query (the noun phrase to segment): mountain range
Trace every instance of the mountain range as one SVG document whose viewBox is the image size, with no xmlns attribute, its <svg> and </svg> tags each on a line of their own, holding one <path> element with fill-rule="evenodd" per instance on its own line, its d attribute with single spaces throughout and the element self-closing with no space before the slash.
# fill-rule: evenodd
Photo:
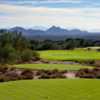
<svg viewBox="0 0 100 100">
<path fill-rule="evenodd" d="M 59 27 L 53 26 L 45 30 L 39 29 L 27 29 L 20 27 L 15 27 L 8 29 L 4 29 L 10 32 L 20 32 L 25 36 L 29 38 L 40 39 L 51 39 L 56 40 L 61 39 L 72 38 L 76 38 L 89 39 L 96 40 L 100 40 L 100 33 L 98 32 L 94 32 L 82 31 L 78 29 L 74 29 L 70 30 Z"/>
</svg>

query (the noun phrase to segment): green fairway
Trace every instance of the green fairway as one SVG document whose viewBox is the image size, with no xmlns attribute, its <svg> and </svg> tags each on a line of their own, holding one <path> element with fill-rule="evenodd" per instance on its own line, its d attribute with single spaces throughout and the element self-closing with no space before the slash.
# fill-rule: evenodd
<svg viewBox="0 0 100 100">
<path fill-rule="evenodd" d="M 85 50 L 80 49 L 78 50 L 54 50 L 42 51 L 38 52 L 40 53 L 40 57 L 44 59 L 53 60 L 78 60 L 76 61 L 85 60 L 100 60 L 100 52 L 94 51 L 95 50 L 91 51 Z"/>
<path fill-rule="evenodd" d="M 89 80 L 78 79 L 74 80 L 37 80 L 25 81 L 21 81 L 11 82 L 0 84 L 0 100 L 99 100 L 100 98 L 100 81 L 98 80 Z"/>
<path fill-rule="evenodd" d="M 14 65 L 15 67 L 20 68 L 25 68 L 38 69 L 45 69 L 50 70 L 54 69 L 65 70 L 78 70 L 82 68 L 94 68 L 92 66 L 88 66 L 80 65 L 76 64 L 78 65 L 69 65 L 65 64 L 67 65 L 63 64 L 17 64 L 19 65 Z"/>
</svg>

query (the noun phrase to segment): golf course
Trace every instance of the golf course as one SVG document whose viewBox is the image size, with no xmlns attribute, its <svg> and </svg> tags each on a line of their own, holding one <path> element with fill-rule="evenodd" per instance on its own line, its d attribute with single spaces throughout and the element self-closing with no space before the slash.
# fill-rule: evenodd
<svg viewBox="0 0 100 100">
<path fill-rule="evenodd" d="M 100 52 L 98 52 L 95 50 L 89 50 L 91 51 L 82 49 L 77 49 L 75 50 L 54 50 L 40 51 L 40 57 L 45 59 L 52 60 L 71 60 L 75 61 L 88 60 L 100 60 Z"/>
<path fill-rule="evenodd" d="M 0 96 L 1 100 L 20 100 L 24 99 L 26 100 L 26 98 L 29 100 L 99 100 L 100 96 L 99 94 L 100 90 L 98 87 L 99 87 L 100 81 L 97 79 L 79 79 L 81 78 L 72 79 L 68 78 L 70 79 L 43 79 L 29 80 L 13 81 L 2 83 L 0 85 Z M 51 50 L 47 51 L 39 51 L 41 59 L 46 59 L 46 61 L 59 61 L 63 62 L 64 61 L 68 63 L 60 64 L 50 64 L 49 62 L 47 63 L 40 63 L 34 64 L 36 63 L 27 64 L 29 63 L 18 64 L 14 64 L 13 66 L 20 69 L 20 68 L 29 69 L 52 70 L 56 69 L 59 70 L 76 71 L 85 68 L 91 69 L 95 67 L 94 66 L 81 64 L 79 63 L 73 63 L 71 64 L 67 62 L 71 61 L 84 60 L 90 60 L 88 59 L 94 60 L 98 60 L 100 55 L 100 53 L 96 51 L 77 50 Z"/>
<path fill-rule="evenodd" d="M 100 96 L 99 93 L 100 95 L 100 87 L 99 89 L 100 82 L 99 80 L 77 79 L 73 80 L 75 79 L 68 79 L 62 80 L 64 79 L 59 80 L 61 79 L 58 79 L 54 80 L 36 80 L 20 81 L 11 82 L 0 84 L 0 99 L 3 100 L 24 100 L 22 99 L 27 100 L 27 99 L 30 100 L 99 100 Z"/>
<path fill-rule="evenodd" d="M 100 100 L 100 0 L 0 0 L 0 100 Z"/>
</svg>

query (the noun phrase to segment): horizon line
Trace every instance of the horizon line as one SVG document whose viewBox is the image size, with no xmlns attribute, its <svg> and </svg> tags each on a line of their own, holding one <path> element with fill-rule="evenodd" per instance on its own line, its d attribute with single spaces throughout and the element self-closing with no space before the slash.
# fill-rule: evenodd
<svg viewBox="0 0 100 100">
<path fill-rule="evenodd" d="M 13 25 L 9 27 L 4 26 L 6 27 L 0 27 L 0 31 L 1 29 L 5 29 L 18 28 L 16 27 L 21 28 L 28 30 L 29 29 L 40 30 L 45 31 L 53 27 L 64 29 L 69 31 L 73 30 L 77 30 L 85 32 L 88 32 L 95 33 L 93 32 L 98 33 L 100 32 L 100 30 L 96 30 L 92 31 L 86 30 L 85 29 L 83 30 L 79 28 L 69 28 L 64 26 L 54 25 L 45 26 L 39 25 L 41 26 L 32 25 L 34 26 L 30 26 L 26 27 L 28 26 L 17 25 Z M 44 26 L 44 30 L 43 28 Z M 40 27 L 40 28 L 39 29 L 39 27 Z"/>
</svg>

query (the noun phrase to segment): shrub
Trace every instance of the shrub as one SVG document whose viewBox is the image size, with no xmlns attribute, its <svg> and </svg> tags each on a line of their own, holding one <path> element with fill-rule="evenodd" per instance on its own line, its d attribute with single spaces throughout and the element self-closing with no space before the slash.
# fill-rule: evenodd
<svg viewBox="0 0 100 100">
<path fill-rule="evenodd" d="M 94 64 L 96 67 L 100 67 L 100 60 L 96 60 Z"/>
<path fill-rule="evenodd" d="M 14 71 L 9 71 L 5 73 L 6 80 L 5 78 L 6 81 L 10 81 L 19 80 L 19 78 L 18 74 Z"/>
<path fill-rule="evenodd" d="M 84 78 L 100 78 L 100 69 L 99 68 L 95 68 L 93 69 L 83 69 L 79 70 L 76 74 L 77 77 Z"/>
<path fill-rule="evenodd" d="M 38 52 L 34 51 L 33 50 L 32 55 L 36 60 L 39 60 L 40 58 L 40 54 Z"/>
<path fill-rule="evenodd" d="M 21 76 L 22 79 L 33 79 L 33 72 L 31 71 L 32 70 L 26 69 L 22 71 Z"/>
<path fill-rule="evenodd" d="M 27 49 L 28 50 L 24 50 L 21 55 L 21 60 L 24 61 L 30 61 L 28 60 L 32 59 L 33 55 L 32 57 L 33 52 L 31 50 Z"/>
<path fill-rule="evenodd" d="M 31 51 L 33 50 L 28 49 L 24 50 L 21 54 L 21 61 L 29 61 L 33 59 L 34 57 L 34 60 L 38 60 L 39 58 L 39 54 L 38 53 L 34 51 L 35 52 Z"/>
<path fill-rule="evenodd" d="M 3 63 L 12 63 L 16 62 L 18 56 L 16 51 L 12 46 L 8 45 L 7 45 L 2 48 L 0 48 L 0 62 Z"/>
<path fill-rule="evenodd" d="M 100 48 L 95 51 L 99 51 L 100 53 Z"/>
<path fill-rule="evenodd" d="M 0 72 L 2 73 L 6 73 L 8 69 L 8 67 L 0 67 Z"/>
<path fill-rule="evenodd" d="M 4 75 L 0 75 L 0 82 L 4 82 L 8 80 L 6 78 Z"/>
</svg>

